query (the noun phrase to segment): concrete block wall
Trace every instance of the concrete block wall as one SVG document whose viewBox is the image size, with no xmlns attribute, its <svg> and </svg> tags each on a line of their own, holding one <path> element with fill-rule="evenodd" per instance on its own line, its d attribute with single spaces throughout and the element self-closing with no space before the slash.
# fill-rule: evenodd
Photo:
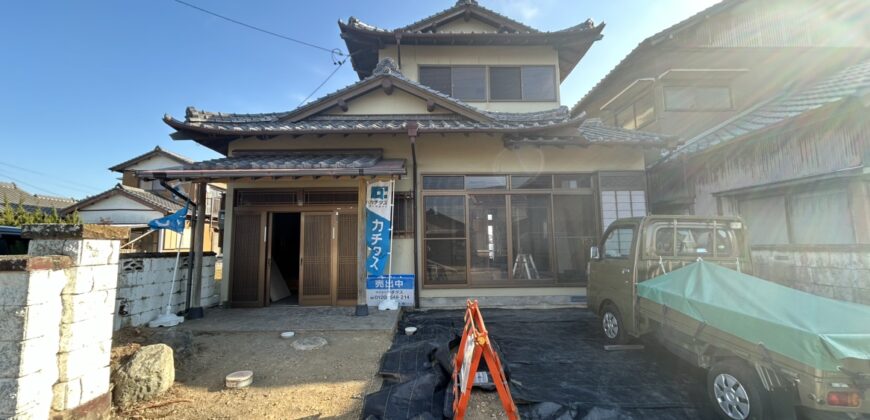
<svg viewBox="0 0 870 420">
<path fill-rule="evenodd" d="M 61 292 L 65 287 L 71 260 L 67 257 L 39 257 L 13 256 L 0 258 L 0 331 L 0 418 L 42 419 L 49 416 L 53 397 L 52 388 L 58 377 L 58 366 L 54 361 L 59 348 L 62 311 Z"/>
<path fill-rule="evenodd" d="M 111 408 L 110 387 L 110 358 L 113 316 L 118 274 L 118 260 L 120 252 L 120 240 L 129 237 L 128 229 L 93 225 L 28 225 L 23 228 L 23 236 L 30 238 L 29 258 L 62 256 L 69 260 L 70 267 L 65 269 L 60 290 L 54 294 L 52 306 L 55 317 L 45 321 L 45 328 L 53 328 L 57 336 L 53 357 L 42 358 L 42 364 L 51 368 L 54 378 L 52 385 L 42 391 L 51 395 L 50 406 L 53 416 L 64 418 L 75 418 L 94 414 L 103 415 Z M 30 358 L 32 353 L 26 350 L 18 354 L 22 358 Z"/>
<path fill-rule="evenodd" d="M 752 253 L 756 274 L 760 277 L 811 293 L 830 298 L 870 305 L 870 248 L 864 249 L 860 246 L 837 249 L 833 247 L 826 249 L 820 247 L 812 248 L 753 248 Z"/>
<path fill-rule="evenodd" d="M 163 312 L 170 301 L 169 295 L 171 292 L 171 312 L 176 313 L 184 309 L 186 298 L 189 257 L 183 254 L 179 262 L 177 279 L 171 291 L 176 254 L 172 253 L 148 253 L 146 254 L 122 254 L 118 274 L 118 288 L 113 329 L 117 330 L 126 327 L 133 327 L 145 325 Z M 203 260 L 203 269 L 200 305 L 205 308 L 216 306 L 220 299 L 220 288 L 215 278 L 215 255 L 204 255 Z"/>
</svg>

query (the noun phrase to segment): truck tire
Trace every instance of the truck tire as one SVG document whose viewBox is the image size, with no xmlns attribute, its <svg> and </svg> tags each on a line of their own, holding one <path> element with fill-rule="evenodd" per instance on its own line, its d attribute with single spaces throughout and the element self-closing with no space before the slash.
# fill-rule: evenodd
<svg viewBox="0 0 870 420">
<path fill-rule="evenodd" d="M 743 362 L 735 359 L 726 359 L 717 363 L 709 370 L 707 378 L 707 392 L 713 407 L 721 419 L 730 420 L 747 420 L 766 419 L 771 410 L 769 393 L 763 386 L 757 373 Z"/>
<path fill-rule="evenodd" d="M 608 344 L 625 344 L 628 340 L 625 330 L 621 314 L 618 308 L 613 303 L 606 303 L 603 307 L 600 314 L 600 319 L 603 333 Z"/>
</svg>

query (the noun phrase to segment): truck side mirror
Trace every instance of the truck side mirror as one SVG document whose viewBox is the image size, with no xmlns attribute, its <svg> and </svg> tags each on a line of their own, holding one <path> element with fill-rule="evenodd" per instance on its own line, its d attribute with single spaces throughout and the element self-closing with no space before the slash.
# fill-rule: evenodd
<svg viewBox="0 0 870 420">
<path fill-rule="evenodd" d="M 599 250 L 597 246 L 594 246 L 590 247 L 590 259 L 595 260 L 599 260 L 600 258 Z"/>
</svg>

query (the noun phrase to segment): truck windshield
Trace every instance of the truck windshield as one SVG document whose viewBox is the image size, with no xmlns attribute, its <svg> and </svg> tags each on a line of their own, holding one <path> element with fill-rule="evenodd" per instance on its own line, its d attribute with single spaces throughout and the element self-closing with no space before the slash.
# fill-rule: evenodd
<svg viewBox="0 0 870 420">
<path fill-rule="evenodd" d="M 736 257 L 736 234 L 733 230 L 723 227 L 718 227 L 714 230 L 712 226 L 699 224 L 683 225 L 678 223 L 676 228 L 664 224 L 655 230 L 653 255 L 665 257 Z"/>
</svg>

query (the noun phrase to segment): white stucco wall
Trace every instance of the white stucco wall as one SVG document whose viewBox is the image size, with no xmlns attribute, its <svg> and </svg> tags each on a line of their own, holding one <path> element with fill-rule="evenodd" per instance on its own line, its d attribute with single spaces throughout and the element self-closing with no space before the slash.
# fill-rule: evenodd
<svg viewBox="0 0 870 420">
<path fill-rule="evenodd" d="M 96 224 L 104 223 L 129 225 L 134 224 L 147 224 L 148 221 L 158 218 L 163 217 L 164 213 L 155 210 L 137 201 L 131 199 L 125 196 L 115 195 L 99 201 L 78 210 L 83 223 Z"/>
</svg>

